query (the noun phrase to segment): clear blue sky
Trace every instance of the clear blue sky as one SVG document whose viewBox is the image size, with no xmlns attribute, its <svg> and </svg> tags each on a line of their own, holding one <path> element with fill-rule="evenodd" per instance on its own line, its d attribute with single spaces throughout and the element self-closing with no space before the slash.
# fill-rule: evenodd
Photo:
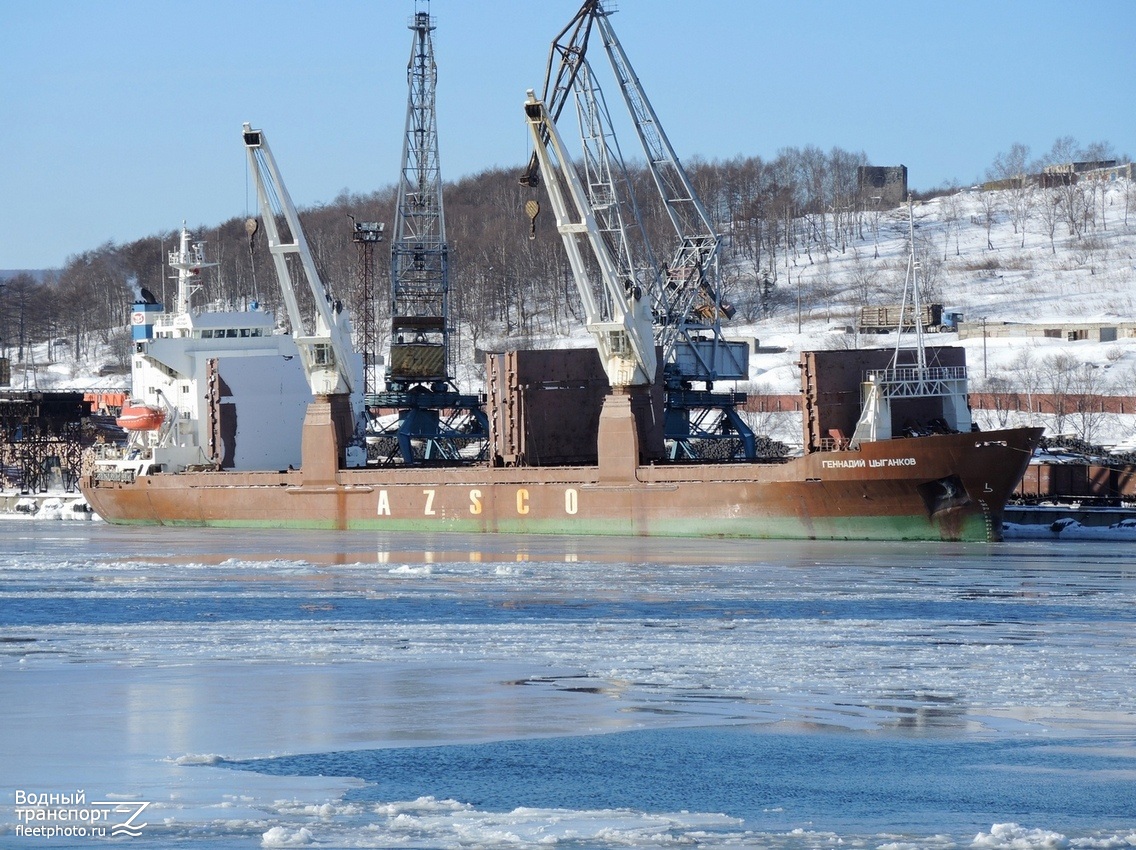
<svg viewBox="0 0 1136 850">
<path fill-rule="evenodd" d="M 244 120 L 267 131 L 292 197 L 300 207 L 331 200 L 343 189 L 363 194 L 396 182 L 400 160 L 414 0 L 187 0 L 5 0 L 0 18 L 0 269 L 59 267 L 69 256 L 110 241 L 122 243 L 181 226 L 214 225 L 253 209 L 239 133 Z M 915 189 L 978 179 L 999 152 L 1021 141 L 1038 157 L 1060 136 L 1111 143 L 1118 154 L 1136 154 L 1136 6 L 1126 0 L 843 0 L 619 0 L 614 26 L 681 158 L 773 157 L 782 146 L 862 149 L 876 165 L 906 164 Z M 526 162 L 529 149 L 521 108 L 526 89 L 542 85 L 549 42 L 578 9 L 578 0 L 433 0 L 441 162 L 445 180 Z"/>
</svg>

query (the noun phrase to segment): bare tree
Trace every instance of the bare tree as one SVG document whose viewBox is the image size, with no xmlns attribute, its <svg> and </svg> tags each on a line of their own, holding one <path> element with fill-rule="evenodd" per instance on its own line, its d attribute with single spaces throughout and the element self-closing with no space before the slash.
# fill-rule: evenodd
<svg viewBox="0 0 1136 850">
<path fill-rule="evenodd" d="M 1035 348 L 1032 344 L 1021 349 L 1010 364 L 1010 369 L 1013 384 L 1017 389 L 1025 394 L 1029 414 L 1028 421 L 1032 422 L 1036 421 L 1035 415 L 1036 411 L 1034 403 L 1035 396 L 1039 393 L 1042 385 L 1042 377 L 1040 365 L 1035 356 Z"/>
<path fill-rule="evenodd" d="M 1032 212 L 1034 201 L 1035 185 L 1029 178 L 1029 147 L 1021 143 L 1014 143 L 1008 152 L 999 153 L 987 173 L 989 179 L 1000 182 L 1005 188 L 1013 231 L 1021 234 L 1021 247 L 1025 245 L 1026 226 Z"/>
<path fill-rule="evenodd" d="M 984 191 L 979 193 L 979 203 L 983 221 L 985 225 L 987 245 L 987 250 L 994 250 L 991 239 L 991 231 L 998 214 L 1001 210 L 1001 199 L 998 192 L 992 191 Z"/>
<path fill-rule="evenodd" d="M 1012 393 L 1010 380 L 1002 376 L 991 376 L 983 381 L 983 390 L 990 395 L 990 400 L 992 404 L 996 420 L 1000 428 L 1005 428 L 1008 423 L 1010 411 L 1010 400 Z"/>
<path fill-rule="evenodd" d="M 933 302 L 942 300 L 943 260 L 939 255 L 930 237 L 920 233 L 915 236 L 914 252 L 919 268 L 919 280 L 921 299 Z"/>
<path fill-rule="evenodd" d="M 39 284 L 30 274 L 20 273 L 8 279 L 5 285 L 5 305 L 11 316 L 8 332 L 13 335 L 17 351 L 16 362 L 24 362 L 26 351 L 37 338 L 43 313 L 44 292 Z"/>
<path fill-rule="evenodd" d="M 1110 416 L 1103 408 L 1101 397 L 1108 394 L 1111 388 L 1103 370 L 1091 363 L 1079 363 L 1072 370 L 1069 377 L 1069 385 L 1070 397 L 1069 401 L 1070 415 L 1076 435 L 1086 443 L 1094 444 L 1102 427 Z"/>
<path fill-rule="evenodd" d="M 1084 233 L 1085 227 L 1091 216 L 1093 208 L 1088 199 L 1088 193 L 1084 184 L 1076 181 L 1071 181 L 1060 186 L 1061 209 L 1068 227 L 1068 235 L 1076 237 Z"/>
<path fill-rule="evenodd" d="M 956 185 L 940 200 L 941 217 L 944 223 L 944 259 L 946 258 L 951 232 L 955 235 L 956 257 L 961 255 L 959 239 L 961 229 L 960 224 L 962 215 L 961 210 L 961 195 Z"/>
<path fill-rule="evenodd" d="M 852 260 L 852 272 L 851 277 L 858 307 L 862 308 L 870 305 L 875 291 L 877 279 L 877 273 L 859 253 L 854 246 Z"/>
<path fill-rule="evenodd" d="M 1063 171 L 1058 172 L 1054 188 L 1060 200 L 1065 219 L 1071 236 L 1079 235 L 1083 227 L 1085 211 L 1085 200 L 1083 187 L 1079 185 L 1074 170 L 1074 164 L 1082 154 L 1076 140 L 1071 136 L 1065 136 L 1057 139 L 1050 150 L 1040 161 L 1044 165 L 1063 167 Z"/>
<path fill-rule="evenodd" d="M 1066 353 L 1056 353 L 1048 356 L 1042 361 L 1041 368 L 1043 382 L 1050 395 L 1053 407 L 1055 433 L 1059 434 L 1063 433 L 1066 419 L 1073 401 L 1071 397 L 1076 380 L 1076 375 L 1083 365 L 1076 357 Z"/>
<path fill-rule="evenodd" d="M 1105 162 L 1116 158 L 1115 149 L 1112 144 L 1106 141 L 1095 141 L 1087 144 L 1081 152 L 1081 156 L 1087 161 L 1094 162 Z"/>
<path fill-rule="evenodd" d="M 1056 255 L 1055 235 L 1058 223 L 1062 221 L 1062 197 L 1054 188 L 1041 189 L 1037 207 L 1050 241 L 1052 254 Z"/>
<path fill-rule="evenodd" d="M 856 221 L 860 213 L 860 206 L 858 197 L 857 168 L 868 163 L 868 156 L 863 151 L 854 153 L 835 147 L 829 153 L 828 182 L 828 203 L 832 211 L 834 235 L 838 239 L 841 253 L 847 252 L 847 242 L 854 238 Z"/>
</svg>

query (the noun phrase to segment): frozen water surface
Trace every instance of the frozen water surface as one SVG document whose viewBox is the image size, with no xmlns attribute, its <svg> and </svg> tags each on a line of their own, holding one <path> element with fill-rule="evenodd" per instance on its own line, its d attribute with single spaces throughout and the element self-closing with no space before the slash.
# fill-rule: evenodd
<svg viewBox="0 0 1136 850">
<path fill-rule="evenodd" d="M 90 847 L 91 835 L 28 836 L 19 827 L 91 825 L 93 802 L 147 802 L 136 846 L 269 847 L 719 846 L 732 847 L 1136 847 L 1136 561 L 1126 543 L 1025 541 L 996 545 L 861 544 L 126 529 L 95 523 L 12 522 L 0 537 L 0 769 L 4 798 L 0 842 L 5 847 Z M 29 795 L 72 795 L 82 789 L 85 806 L 27 805 Z"/>
</svg>

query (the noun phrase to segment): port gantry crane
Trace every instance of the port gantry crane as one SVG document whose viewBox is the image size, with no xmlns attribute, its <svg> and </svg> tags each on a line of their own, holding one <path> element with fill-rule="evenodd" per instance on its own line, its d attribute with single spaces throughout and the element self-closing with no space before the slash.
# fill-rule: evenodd
<svg viewBox="0 0 1136 850">
<path fill-rule="evenodd" d="M 720 295 L 719 256 L 721 241 L 677 156 L 613 29 L 602 0 L 586 0 L 572 20 L 552 42 L 542 99 L 531 94 L 524 108 L 534 135 L 534 154 L 521 183 L 536 186 L 541 172 L 552 196 L 553 174 L 560 172 L 563 182 L 574 168 L 561 153 L 555 166 L 546 151 L 562 144 L 555 126 L 567 101 L 575 99 L 584 152 L 581 209 L 588 209 L 572 227 L 594 232 L 617 267 L 612 274 L 628 288 L 649 292 L 654 342 L 662 350 L 665 397 L 665 434 L 673 456 L 695 457 L 705 444 L 724 439 L 740 439 L 746 458 L 755 457 L 755 437 L 735 408 L 745 401 L 745 394 L 713 392 L 713 381 L 748 379 L 748 344 L 723 339 L 720 319 L 734 315 Z M 593 26 L 597 29 L 643 151 L 657 191 L 674 231 L 673 256 L 665 266 L 657 262 L 646 233 L 601 89 L 586 54 Z M 582 268 L 572 264 L 582 298 L 591 287 Z M 571 238 L 556 214 L 566 246 Z M 695 389 L 694 382 L 704 382 L 705 389 Z"/>
<path fill-rule="evenodd" d="M 435 27 L 429 12 L 416 12 L 409 27 L 414 32 L 407 70 L 409 91 L 393 239 L 391 243 L 391 339 L 385 391 L 368 398 L 368 405 L 399 410 L 398 422 L 377 433 L 397 439 L 397 458 L 393 450 L 382 461 L 389 463 L 460 462 L 463 446 L 480 446 L 479 455 L 487 449 L 488 425 L 479 397 L 458 392 L 451 373 L 448 248 L 446 239 L 435 104 L 437 72 L 431 35 Z"/>
<path fill-rule="evenodd" d="M 243 138 L 250 171 L 255 181 L 262 225 L 266 231 L 270 253 L 304 371 L 315 400 L 309 408 L 303 433 L 302 458 L 305 480 L 332 479 L 337 469 L 363 464 L 362 450 L 352 443 L 359 417 L 354 397 L 360 385 L 361 359 L 352 345 L 349 311 L 341 301 L 335 298 L 319 274 L 295 208 L 264 133 L 247 123 L 243 124 Z M 293 271 L 303 277 L 315 311 L 309 318 L 301 309 Z M 295 257 L 299 263 L 289 263 L 289 257 Z M 287 230 L 280 228 L 281 218 Z"/>
</svg>

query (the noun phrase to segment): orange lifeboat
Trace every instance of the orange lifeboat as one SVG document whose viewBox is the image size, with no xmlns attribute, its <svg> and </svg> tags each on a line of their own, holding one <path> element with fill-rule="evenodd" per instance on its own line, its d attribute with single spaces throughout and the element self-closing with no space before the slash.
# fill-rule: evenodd
<svg viewBox="0 0 1136 850">
<path fill-rule="evenodd" d="M 128 402 L 122 407 L 121 414 L 116 419 L 116 424 L 128 431 L 150 431 L 159 429 L 165 419 L 165 412 L 161 409 L 148 405 L 136 402 Z"/>
</svg>

